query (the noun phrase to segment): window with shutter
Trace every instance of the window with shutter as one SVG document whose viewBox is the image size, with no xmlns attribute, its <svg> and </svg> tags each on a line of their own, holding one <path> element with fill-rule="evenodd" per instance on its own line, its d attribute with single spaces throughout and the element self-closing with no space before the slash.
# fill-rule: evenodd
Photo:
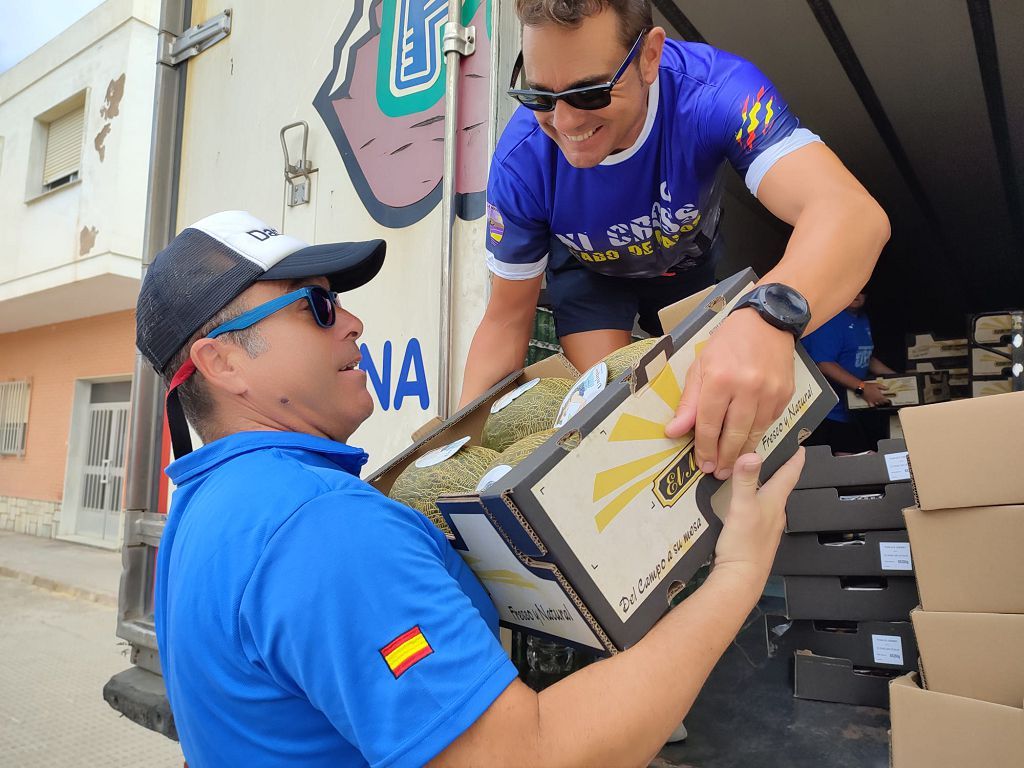
<svg viewBox="0 0 1024 768">
<path fill-rule="evenodd" d="M 48 124 L 46 148 L 43 169 L 43 186 L 48 190 L 77 179 L 79 173 L 82 151 L 84 124 L 84 107 L 79 107 L 52 121 Z"/>
<path fill-rule="evenodd" d="M 30 391 L 30 383 L 25 381 L 0 382 L 0 455 L 23 455 L 25 450 Z"/>
</svg>

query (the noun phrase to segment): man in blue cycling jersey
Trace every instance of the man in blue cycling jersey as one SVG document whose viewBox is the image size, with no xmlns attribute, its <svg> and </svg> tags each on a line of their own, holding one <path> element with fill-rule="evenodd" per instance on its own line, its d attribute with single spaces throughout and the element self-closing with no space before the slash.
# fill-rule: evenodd
<svg viewBox="0 0 1024 768">
<path fill-rule="evenodd" d="M 725 161 L 740 173 L 750 191 L 774 214 L 795 228 L 783 257 L 725 322 L 690 369 L 677 413 L 665 431 L 675 438 L 695 428 L 701 470 L 728 478 L 737 455 L 751 448 L 782 410 L 792 394 L 792 357 L 795 340 L 842 310 L 865 283 L 890 232 L 886 214 L 816 134 L 801 125 L 771 81 L 750 62 L 711 46 L 666 39 L 664 29 L 653 25 L 649 0 L 516 0 L 523 27 L 523 47 L 509 91 L 522 105 L 505 129 L 492 160 L 488 185 L 487 242 L 492 295 L 469 352 L 462 395 L 464 405 L 523 363 L 538 298 L 544 276 L 560 342 L 570 361 L 582 371 L 627 342 L 636 321 L 649 334 L 662 334 L 657 310 L 714 282 Z"/>
</svg>

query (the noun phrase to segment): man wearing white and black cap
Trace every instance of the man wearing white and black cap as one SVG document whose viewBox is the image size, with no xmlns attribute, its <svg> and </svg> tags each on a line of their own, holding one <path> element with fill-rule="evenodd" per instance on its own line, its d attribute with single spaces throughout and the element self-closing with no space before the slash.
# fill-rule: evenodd
<svg viewBox="0 0 1024 768">
<path fill-rule="evenodd" d="M 735 468 L 731 506 L 716 548 L 716 564 L 704 584 L 632 649 L 581 670 L 538 695 L 523 684 L 497 639 L 497 612 L 479 581 L 428 518 L 382 495 L 357 477 L 368 456 L 345 442 L 372 410 L 356 343 L 363 324 L 341 307 L 336 292 L 357 288 L 378 273 L 384 256 L 384 242 L 308 246 L 239 211 L 212 215 L 180 233 L 155 259 L 144 279 L 137 310 L 138 347 L 169 383 L 168 405 L 179 456 L 166 472 L 177 487 L 158 553 L 154 613 L 162 668 L 182 750 L 190 766 L 313 766 L 646 765 L 689 708 L 707 675 L 761 594 L 781 532 L 785 499 L 800 473 L 802 454 L 786 465 L 758 491 L 758 457 L 742 456 Z M 206 444 L 190 453 L 179 406 Z"/>
</svg>

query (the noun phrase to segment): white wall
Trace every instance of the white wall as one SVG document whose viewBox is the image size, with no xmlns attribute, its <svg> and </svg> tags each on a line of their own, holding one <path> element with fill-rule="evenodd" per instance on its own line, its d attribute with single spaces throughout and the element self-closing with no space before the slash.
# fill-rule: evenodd
<svg viewBox="0 0 1024 768">
<path fill-rule="evenodd" d="M 0 77 L 0 136 L 4 137 L 0 165 L 0 332 L 133 307 L 140 272 L 154 87 L 159 0 L 109 0 Z M 79 181 L 44 194 L 40 194 L 42 157 L 47 132 L 37 119 L 56 106 L 84 92 L 85 123 Z M 103 113 L 108 86 L 124 74 L 124 91 L 115 116 Z M 85 250 L 82 246 L 82 230 L 95 231 L 95 241 Z M 103 160 L 94 142 L 106 126 Z M 47 291 L 60 296 L 61 301 L 45 301 Z M 69 291 L 78 282 L 89 287 Z"/>
</svg>

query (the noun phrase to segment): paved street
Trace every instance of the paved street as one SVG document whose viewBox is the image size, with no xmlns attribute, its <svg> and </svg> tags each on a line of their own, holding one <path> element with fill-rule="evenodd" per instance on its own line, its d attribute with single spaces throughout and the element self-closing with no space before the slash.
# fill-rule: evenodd
<svg viewBox="0 0 1024 768">
<path fill-rule="evenodd" d="M 102 698 L 102 688 L 111 675 L 130 667 L 123 645 L 114 634 L 116 613 L 113 607 L 55 593 L 9 578 L 0 577 L 0 768 L 47 768 L 65 766 L 181 768 L 183 760 L 176 743 L 120 717 Z"/>
</svg>

